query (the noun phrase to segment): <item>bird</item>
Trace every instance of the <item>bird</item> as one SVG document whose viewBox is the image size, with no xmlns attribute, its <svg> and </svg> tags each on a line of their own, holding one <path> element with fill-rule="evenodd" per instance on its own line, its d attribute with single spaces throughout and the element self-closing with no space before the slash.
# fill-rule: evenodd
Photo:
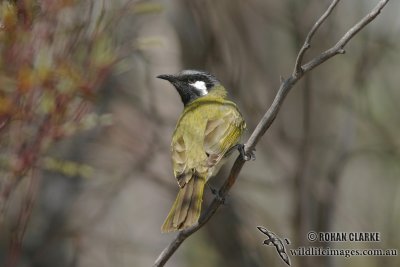
<svg viewBox="0 0 400 267">
<path fill-rule="evenodd" d="M 244 145 L 238 143 L 246 127 L 245 121 L 236 104 L 227 98 L 227 91 L 215 76 L 205 71 L 197 70 L 184 70 L 176 74 L 164 74 L 156 77 L 169 81 L 175 88 L 179 94 L 183 105 L 183 110 L 172 136 L 171 147 L 171 153 L 173 172 L 179 187 L 179 191 L 171 209 L 161 228 L 162 232 L 180 231 L 189 228 L 198 222 L 201 212 L 202 199 L 205 185 L 211 177 L 215 176 L 229 154 L 237 148 L 245 160 L 253 159 L 252 155 L 244 154 Z"/>
</svg>

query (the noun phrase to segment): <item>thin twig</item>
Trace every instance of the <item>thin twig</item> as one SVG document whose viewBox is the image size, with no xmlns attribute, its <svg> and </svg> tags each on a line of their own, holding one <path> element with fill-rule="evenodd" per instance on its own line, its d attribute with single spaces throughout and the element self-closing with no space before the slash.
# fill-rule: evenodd
<svg viewBox="0 0 400 267">
<path fill-rule="evenodd" d="M 381 0 L 374 9 L 363 18 L 356 24 L 346 32 L 344 36 L 332 47 L 302 66 L 302 58 L 307 48 L 300 50 L 295 64 L 301 66 L 301 71 L 297 73 L 296 68 L 291 76 L 282 82 L 273 102 L 257 126 L 248 140 L 245 147 L 245 154 L 255 150 L 256 145 L 267 130 L 272 124 L 283 103 L 286 96 L 293 87 L 305 74 L 335 55 L 344 53 L 344 47 L 357 33 L 378 16 L 381 11 L 390 0 Z M 198 230 L 213 216 L 221 204 L 220 199 L 226 195 L 235 182 L 245 162 L 241 156 L 238 156 L 232 167 L 231 172 L 219 191 L 219 196 L 215 198 L 207 209 L 202 215 L 197 223 L 191 227 L 179 232 L 169 245 L 163 250 L 155 262 L 153 266 L 163 266 L 175 252 L 184 241 L 185 239 Z M 319 27 L 331 13 L 339 0 L 333 0 L 327 10 L 318 20 L 307 36 L 306 42 L 310 40 Z"/>
<path fill-rule="evenodd" d="M 303 70 L 301 67 L 302 62 L 304 56 L 306 52 L 310 47 L 311 45 L 311 40 L 314 35 L 319 28 L 324 22 L 332 12 L 333 10 L 339 2 L 341 0 L 333 0 L 330 5 L 323 15 L 318 19 L 306 37 L 305 41 L 297 56 L 295 65 L 293 73 L 293 76 L 296 76 L 300 74 Z"/>
<path fill-rule="evenodd" d="M 345 34 L 333 47 L 327 50 L 320 55 L 302 66 L 304 72 L 310 71 L 317 66 L 321 64 L 330 58 L 338 54 L 344 54 L 345 52 L 344 48 L 347 43 L 362 29 L 379 15 L 381 11 L 390 0 L 381 0 L 370 13 L 369 13 L 348 31 Z"/>
</svg>

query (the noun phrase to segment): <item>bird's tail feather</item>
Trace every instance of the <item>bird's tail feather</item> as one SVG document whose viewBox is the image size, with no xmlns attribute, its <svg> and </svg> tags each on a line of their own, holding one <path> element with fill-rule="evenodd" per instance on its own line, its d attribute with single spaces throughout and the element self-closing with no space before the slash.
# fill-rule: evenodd
<svg viewBox="0 0 400 267">
<path fill-rule="evenodd" d="M 197 222 L 200 216 L 202 199 L 205 185 L 205 178 L 201 177 L 197 175 L 193 175 L 193 176 L 185 186 L 181 188 L 173 205 L 161 229 L 163 233 L 164 232 L 169 232 L 178 230 L 182 230 L 191 226 Z"/>
</svg>

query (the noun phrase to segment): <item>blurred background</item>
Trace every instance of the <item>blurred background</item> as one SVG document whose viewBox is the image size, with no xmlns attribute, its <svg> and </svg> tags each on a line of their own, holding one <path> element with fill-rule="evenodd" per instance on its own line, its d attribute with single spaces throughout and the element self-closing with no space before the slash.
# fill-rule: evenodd
<svg viewBox="0 0 400 267">
<path fill-rule="evenodd" d="M 70 0 L 12 0 L 0 2 L 0 266 L 59 266 L 150 266 L 176 234 L 161 234 L 160 228 L 175 198 L 178 188 L 172 173 L 169 149 L 170 139 L 182 107 L 179 96 L 172 86 L 154 77 L 160 74 L 175 73 L 183 69 L 203 69 L 215 74 L 229 90 L 230 98 L 237 103 L 247 122 L 246 140 L 273 100 L 280 83 L 280 77 L 288 77 L 292 71 L 296 56 L 310 27 L 329 5 L 330 1 L 310 0 L 185 1 L 181 0 L 150 1 Z M 392 0 L 378 17 L 348 44 L 345 55 L 339 55 L 306 75 L 289 94 L 273 125 L 257 146 L 257 160 L 246 164 L 226 202 L 206 225 L 187 240 L 168 262 L 166 266 L 286 266 L 272 247 L 261 245 L 265 237 L 255 226 L 263 226 L 291 242 L 287 247 L 312 246 L 352 249 L 376 248 L 400 250 L 400 116 L 399 101 L 400 37 L 400 2 Z M 305 62 L 331 46 L 379 1 L 375 0 L 358 0 L 341 2 L 315 36 Z M 291 257 L 292 266 L 400 266 L 400 257 Z M 325 232 L 380 232 L 381 242 L 333 243 L 307 243 L 308 231 Z M 215 188 L 224 181 L 232 161 L 210 183 Z M 214 197 L 207 191 L 202 208 Z"/>
</svg>

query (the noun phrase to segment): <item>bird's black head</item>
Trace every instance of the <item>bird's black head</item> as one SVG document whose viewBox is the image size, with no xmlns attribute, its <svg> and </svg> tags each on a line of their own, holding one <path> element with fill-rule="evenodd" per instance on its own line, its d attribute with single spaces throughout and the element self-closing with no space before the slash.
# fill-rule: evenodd
<svg viewBox="0 0 400 267">
<path fill-rule="evenodd" d="M 185 70 L 175 75 L 160 75 L 156 77 L 168 81 L 174 85 L 181 97 L 183 104 L 186 105 L 194 100 L 198 98 L 206 95 L 212 90 L 214 86 L 220 84 L 218 80 L 214 76 L 209 73 L 203 71 L 193 70 Z"/>
</svg>

